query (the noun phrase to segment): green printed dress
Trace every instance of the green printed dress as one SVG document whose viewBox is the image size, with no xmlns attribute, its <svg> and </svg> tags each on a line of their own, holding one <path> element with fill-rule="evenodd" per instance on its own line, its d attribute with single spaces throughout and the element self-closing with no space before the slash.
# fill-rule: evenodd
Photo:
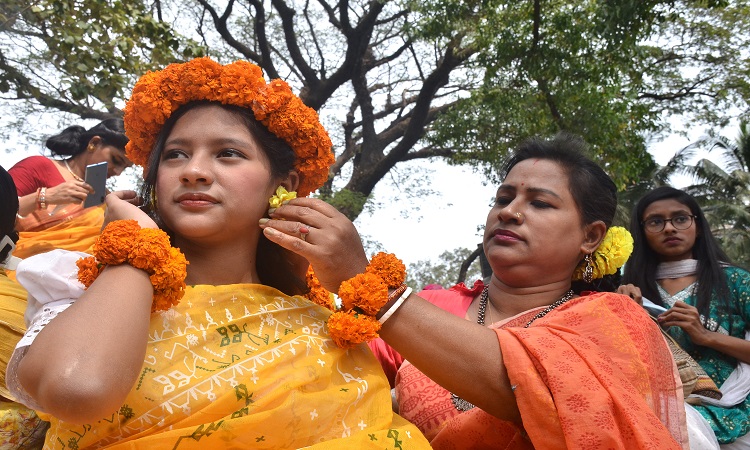
<svg viewBox="0 0 750 450">
<path fill-rule="evenodd" d="M 729 315 L 720 315 L 714 301 L 710 307 L 710 317 L 701 319 L 708 330 L 744 339 L 746 330 L 750 329 L 750 273 L 737 267 L 728 267 L 724 269 L 730 289 L 732 303 Z M 733 442 L 750 431 L 750 395 L 744 401 L 730 408 L 725 408 L 709 405 L 694 406 L 708 422 L 714 431 L 718 440 L 722 444 Z M 720 388 L 739 362 L 734 358 L 710 348 L 694 345 L 687 334 L 680 327 L 671 327 L 668 331 L 677 341 L 704 369 Z M 694 283 L 676 294 L 671 296 L 659 286 L 659 291 L 663 302 L 671 306 L 678 300 L 695 307 L 697 298 L 694 294 L 698 283 Z"/>
</svg>

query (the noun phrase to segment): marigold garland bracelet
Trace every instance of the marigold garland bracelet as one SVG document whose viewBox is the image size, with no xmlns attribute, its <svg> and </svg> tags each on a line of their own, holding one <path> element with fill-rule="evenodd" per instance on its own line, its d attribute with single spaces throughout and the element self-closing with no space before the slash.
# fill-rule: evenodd
<svg viewBox="0 0 750 450">
<path fill-rule="evenodd" d="M 94 243 L 93 250 L 94 256 L 83 258 L 77 261 L 79 280 L 87 289 L 106 266 L 127 263 L 148 273 L 154 290 L 151 312 L 166 310 L 172 306 L 178 304 L 185 291 L 186 266 L 188 262 L 180 250 L 171 246 L 168 235 L 162 230 L 151 228 L 141 228 L 135 220 L 118 220 L 108 224 Z"/>
<path fill-rule="evenodd" d="M 377 338 L 381 325 L 401 306 L 412 291 L 404 283 L 406 273 L 404 263 L 394 255 L 381 252 L 374 255 L 365 272 L 341 283 L 338 294 L 342 304 L 340 309 L 336 309 L 330 294 L 320 284 L 310 267 L 307 277 L 310 291 L 306 296 L 310 300 L 333 311 L 327 322 L 330 335 L 338 347 L 349 348 L 361 343 Z M 386 305 L 390 305 L 385 313 L 375 318 Z"/>
</svg>

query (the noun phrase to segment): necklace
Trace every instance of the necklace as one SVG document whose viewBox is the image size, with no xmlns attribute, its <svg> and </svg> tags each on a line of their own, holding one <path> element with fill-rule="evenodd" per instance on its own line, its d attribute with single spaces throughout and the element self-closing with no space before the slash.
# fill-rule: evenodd
<svg viewBox="0 0 750 450">
<path fill-rule="evenodd" d="M 528 328 L 534 321 L 546 315 L 551 311 L 556 308 L 568 301 L 574 296 L 574 292 L 570 289 L 563 297 L 553 303 L 543 310 L 537 314 L 530 320 L 526 324 L 523 328 Z"/>
<path fill-rule="evenodd" d="M 527 322 L 524 328 L 528 328 L 534 321 L 546 315 L 551 311 L 568 301 L 576 294 L 570 289 L 565 295 L 534 316 L 532 319 Z M 477 317 L 477 323 L 480 325 L 484 325 L 485 321 L 485 316 L 489 299 L 489 286 L 486 286 L 483 290 L 481 295 Z M 475 407 L 473 404 L 452 393 L 451 394 L 451 401 L 456 409 L 463 412 L 471 409 Z"/>
<path fill-rule="evenodd" d="M 73 171 L 69 165 L 67 160 L 63 160 L 63 162 L 65 166 L 69 173 L 73 176 L 75 180 L 79 181 L 84 182 L 84 179 L 82 178 L 74 172 Z"/>
</svg>

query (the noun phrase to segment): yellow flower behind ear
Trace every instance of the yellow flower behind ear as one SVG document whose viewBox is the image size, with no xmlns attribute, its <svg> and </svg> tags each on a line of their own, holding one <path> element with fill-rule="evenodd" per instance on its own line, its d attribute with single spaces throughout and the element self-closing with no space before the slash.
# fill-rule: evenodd
<svg viewBox="0 0 750 450">
<path fill-rule="evenodd" d="M 275 195 L 271 196 L 269 200 L 269 204 L 271 208 L 277 208 L 287 201 L 297 198 L 297 193 L 294 191 L 288 192 L 283 186 L 279 186 L 276 191 Z"/>
<path fill-rule="evenodd" d="M 593 268 L 593 279 L 598 279 L 616 273 L 619 268 L 623 266 L 630 256 L 633 250 L 633 239 L 628 230 L 622 227 L 610 227 L 600 245 L 597 249 L 591 256 Z M 582 280 L 585 267 L 585 263 L 581 263 L 577 268 L 573 276 L 573 280 Z"/>
</svg>

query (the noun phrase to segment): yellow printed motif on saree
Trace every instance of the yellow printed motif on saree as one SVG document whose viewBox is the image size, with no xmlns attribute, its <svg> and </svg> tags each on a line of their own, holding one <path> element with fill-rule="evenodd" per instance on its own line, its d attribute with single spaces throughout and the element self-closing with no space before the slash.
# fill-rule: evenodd
<svg viewBox="0 0 750 450">
<path fill-rule="evenodd" d="M 389 386 L 375 358 L 364 344 L 348 351 L 337 348 L 328 337 L 324 323 L 330 312 L 300 297 L 289 297 L 272 288 L 248 284 L 240 285 L 190 287 L 178 307 L 152 316 L 147 353 L 140 376 L 120 410 L 96 423 L 80 426 L 64 423 L 52 418 L 45 449 L 111 448 L 116 449 L 281 449 L 307 447 L 320 448 L 367 448 L 390 449 L 429 448 L 429 444 L 414 426 L 392 413 Z"/>
</svg>

